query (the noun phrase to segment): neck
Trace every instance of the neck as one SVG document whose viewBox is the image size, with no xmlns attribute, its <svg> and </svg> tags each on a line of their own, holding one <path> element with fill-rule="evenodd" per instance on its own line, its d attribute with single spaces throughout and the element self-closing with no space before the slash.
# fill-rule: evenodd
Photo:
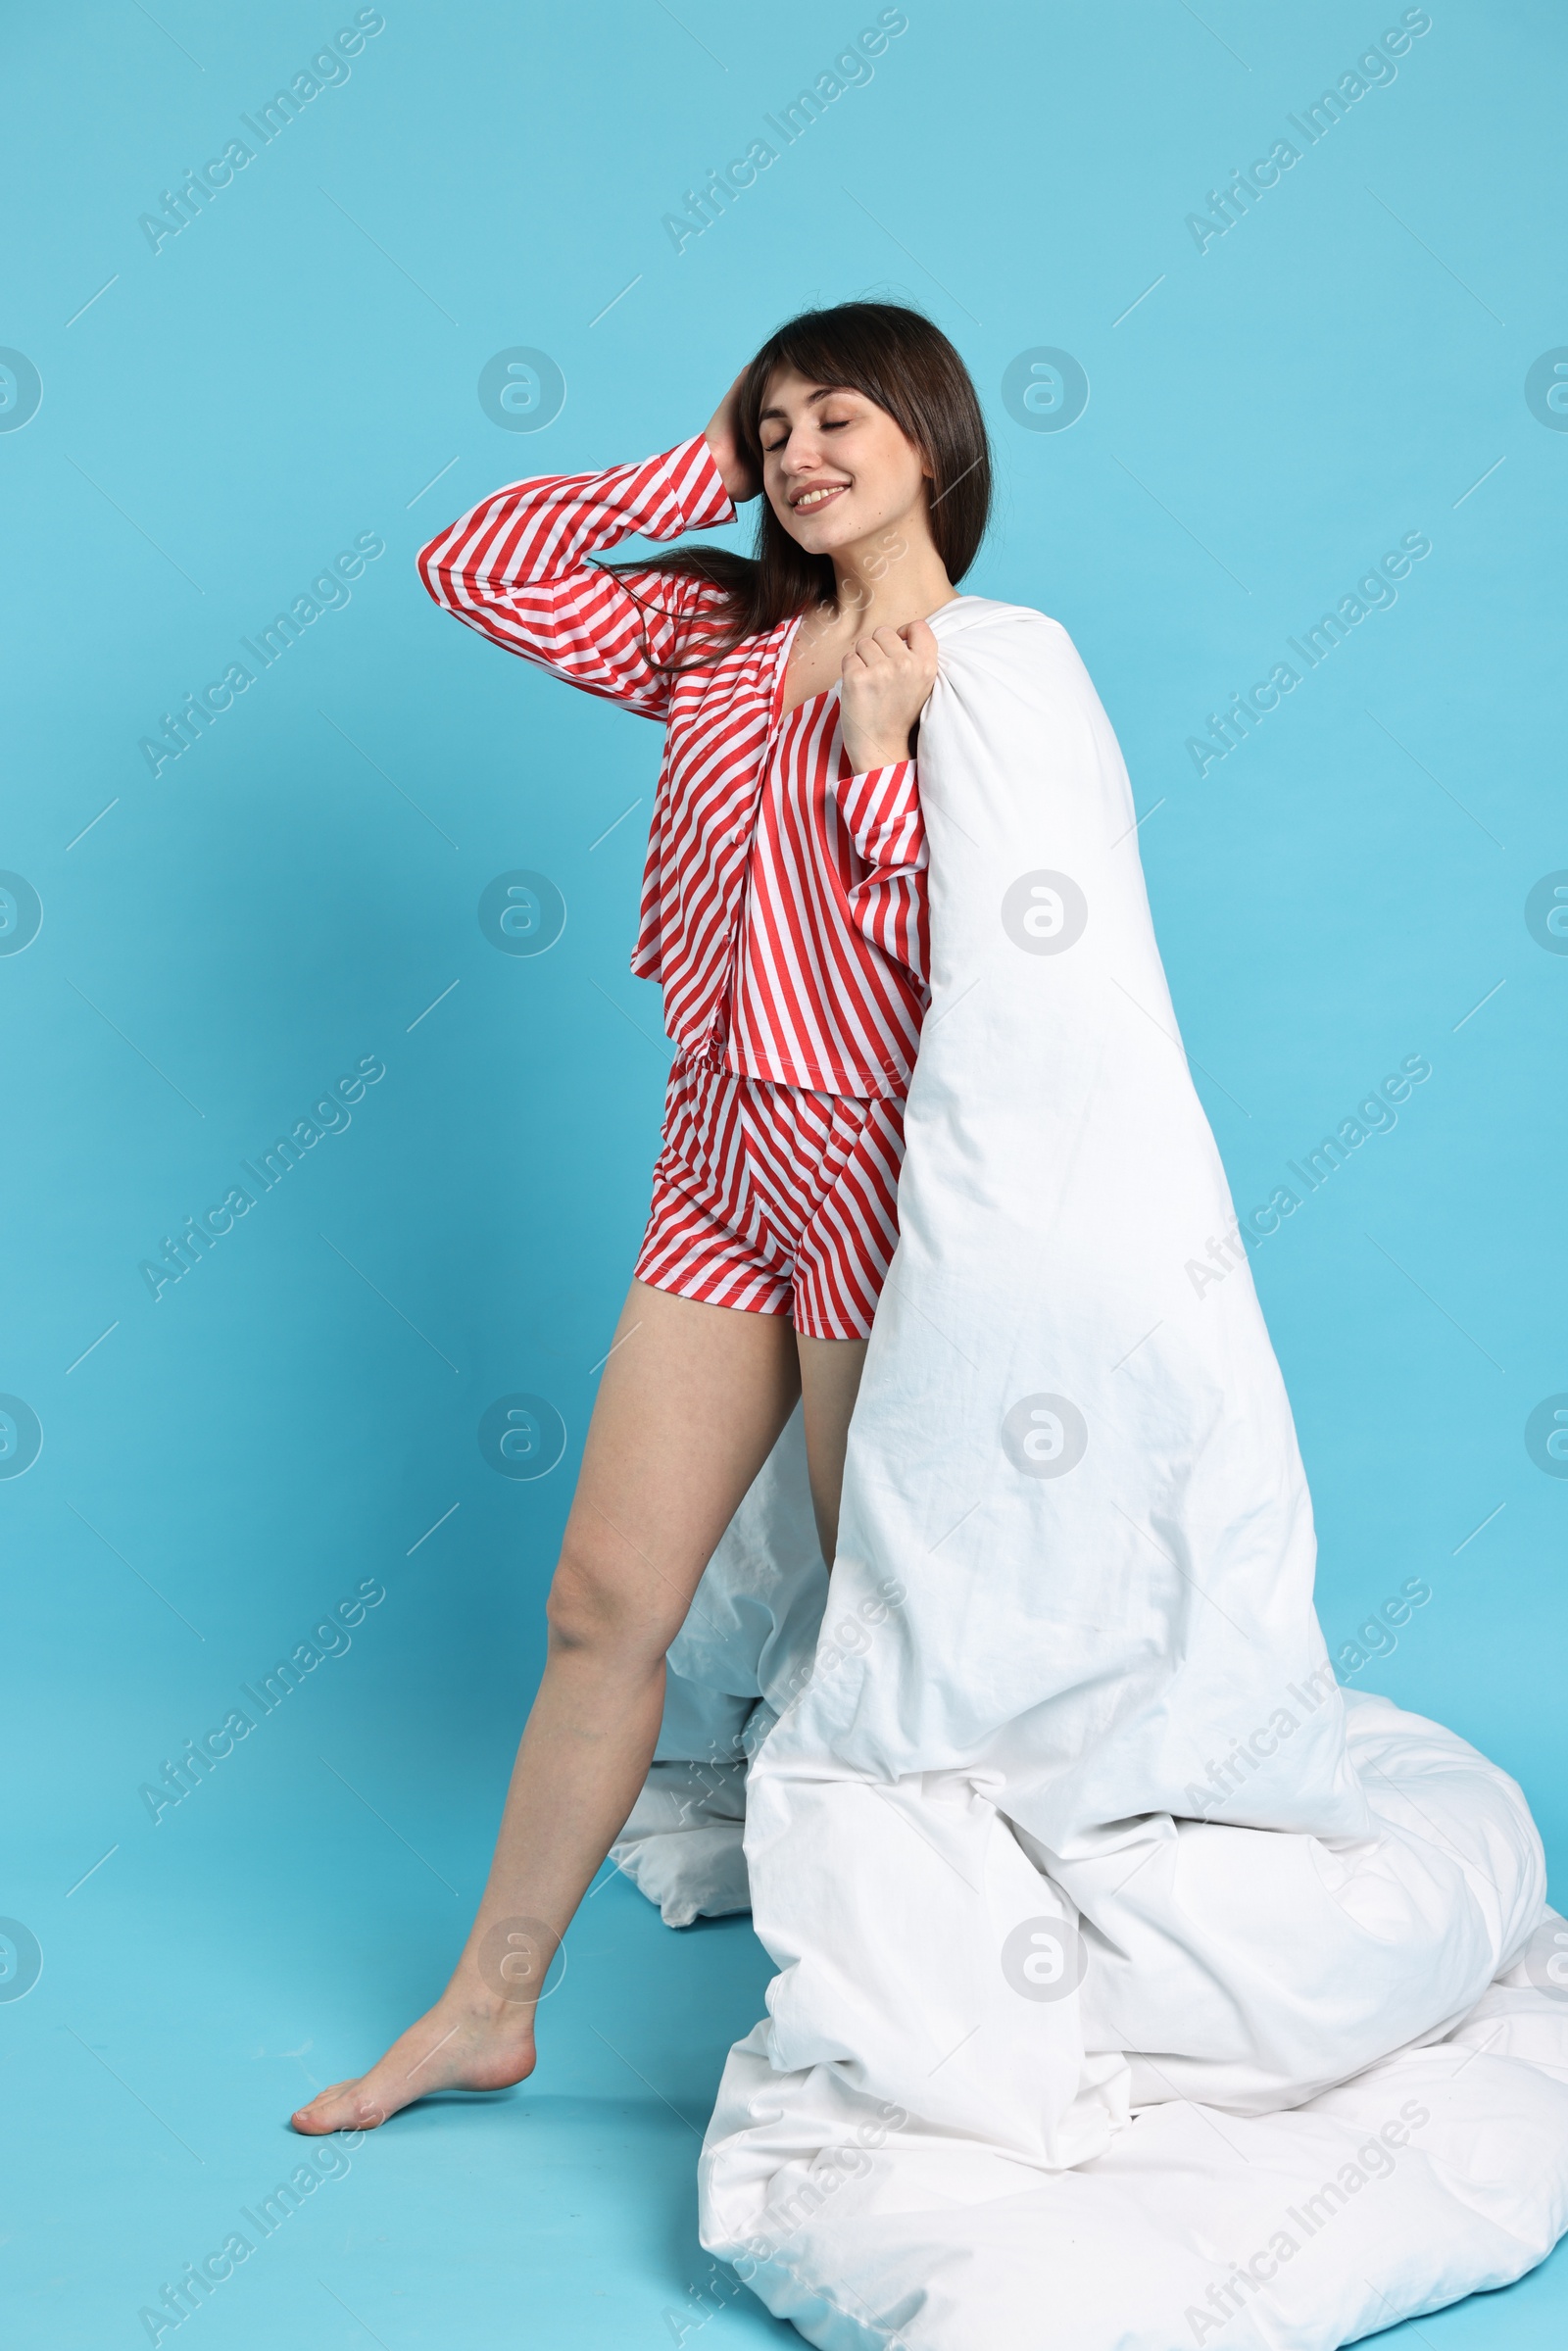
<svg viewBox="0 0 1568 2351">
<path fill-rule="evenodd" d="M 923 617 L 957 596 L 929 535 L 895 525 L 877 532 L 871 540 L 832 555 L 839 618 L 853 621 L 857 635 L 883 626 L 900 627 Z"/>
</svg>

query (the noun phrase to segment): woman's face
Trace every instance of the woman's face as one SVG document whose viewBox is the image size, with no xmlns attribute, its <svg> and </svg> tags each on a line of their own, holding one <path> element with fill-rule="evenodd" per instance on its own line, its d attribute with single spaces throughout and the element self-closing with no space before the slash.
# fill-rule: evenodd
<svg viewBox="0 0 1568 2351">
<path fill-rule="evenodd" d="M 764 392 L 760 421 L 764 492 L 782 526 L 810 554 L 846 556 L 885 533 L 915 526 L 926 537 L 928 464 L 891 416 L 868 398 L 855 390 L 818 384 L 791 369 L 775 373 Z"/>
</svg>

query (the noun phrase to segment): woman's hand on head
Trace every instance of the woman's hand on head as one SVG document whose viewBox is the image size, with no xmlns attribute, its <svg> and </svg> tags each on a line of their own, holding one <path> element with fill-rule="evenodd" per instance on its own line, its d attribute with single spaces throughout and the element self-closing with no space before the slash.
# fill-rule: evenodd
<svg viewBox="0 0 1568 2351">
<path fill-rule="evenodd" d="M 706 436 L 715 464 L 732 502 L 738 505 L 757 497 L 761 489 L 760 475 L 745 455 L 740 439 L 738 421 L 739 395 L 747 370 L 743 369 L 735 379 L 706 429 Z"/>
<path fill-rule="evenodd" d="M 937 640 L 926 620 L 916 620 L 900 627 L 883 626 L 859 638 L 843 660 L 841 675 L 841 729 L 845 750 L 857 774 L 907 759 L 908 737 L 928 699 L 937 674 Z"/>
</svg>

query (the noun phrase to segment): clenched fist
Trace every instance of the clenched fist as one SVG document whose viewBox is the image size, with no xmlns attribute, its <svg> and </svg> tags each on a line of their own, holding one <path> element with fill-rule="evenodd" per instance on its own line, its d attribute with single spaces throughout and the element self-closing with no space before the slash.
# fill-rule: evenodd
<svg viewBox="0 0 1568 2351">
<path fill-rule="evenodd" d="M 844 659 L 841 671 L 841 730 L 844 744 L 855 773 L 894 763 L 909 757 L 909 733 L 924 707 L 937 674 L 937 640 L 926 620 L 916 620 L 899 627 L 884 626 L 858 638 Z"/>
</svg>

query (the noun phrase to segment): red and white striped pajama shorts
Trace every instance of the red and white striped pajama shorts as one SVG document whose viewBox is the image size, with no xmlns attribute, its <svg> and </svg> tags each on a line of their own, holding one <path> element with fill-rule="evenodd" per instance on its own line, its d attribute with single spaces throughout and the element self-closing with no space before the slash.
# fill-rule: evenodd
<svg viewBox="0 0 1568 2351">
<path fill-rule="evenodd" d="M 668 1082 L 662 1150 L 654 1171 L 652 1209 L 634 1273 L 649 1286 L 707 1302 L 762 1314 L 792 1315 L 796 1332 L 818 1339 L 865 1339 L 897 1239 L 897 1187 L 904 1151 L 904 1096 L 858 1099 L 808 1091 L 725 1071 L 677 1053 Z"/>
</svg>

